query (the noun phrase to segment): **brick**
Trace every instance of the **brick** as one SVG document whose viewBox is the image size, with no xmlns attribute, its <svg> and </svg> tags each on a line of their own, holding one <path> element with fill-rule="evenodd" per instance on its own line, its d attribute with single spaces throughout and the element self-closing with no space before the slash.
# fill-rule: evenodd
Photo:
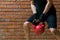
<svg viewBox="0 0 60 40">
<path fill-rule="evenodd" d="M 24 5 L 22 4 L 29 5 L 30 4 L 29 0 L 27 3 L 27 1 L 25 2 L 20 2 L 20 4 L 21 4 Z"/>
<path fill-rule="evenodd" d="M 28 5 L 32 3 L 28 2 L 0 2 L 0 4 L 7 5 L 15 4 L 20 5 L 24 5 L 22 4 Z"/>
<path fill-rule="evenodd" d="M 6 8 L 6 5 L 0 5 L 0 8 Z"/>
<path fill-rule="evenodd" d="M 19 5 L 19 8 L 23 8 L 27 9 L 31 7 L 28 5 Z"/>
<path fill-rule="evenodd" d="M 23 21 L 20 19 L 25 19 L 26 17 L 26 19 L 30 17 L 31 16 L 27 16 L 21 15 L 23 16 L 17 15 L 15 16 L 11 15 L 13 16 L 7 15 L 9 16 L 4 15 L 2 16 L 0 16 L 0 21 Z M 2 18 L 1 19 L 1 17 L 2 17 Z"/>
<path fill-rule="evenodd" d="M 53 0 L 53 2 L 57 2 L 58 1 L 59 3 L 60 0 Z"/>
<path fill-rule="evenodd" d="M 15 29 L 19 27 L 17 26 L 1 26 L 0 28 L 6 29 L 4 28 L 11 28 L 9 29 L 15 28 Z"/>
<path fill-rule="evenodd" d="M 7 39 L 10 40 L 26 40 L 24 39 Z"/>
<path fill-rule="evenodd" d="M 7 5 L 7 8 L 13 9 L 14 8 L 18 8 L 20 6 L 18 5 Z"/>
<path fill-rule="evenodd" d="M 7 4 L 14 4 L 16 2 L 0 2 L 0 4 L 4 4 L 2 5 Z"/>
<path fill-rule="evenodd" d="M 9 27 L 7 26 L 19 25 L 23 24 L 25 22 L 0 22 L 0 25 L 2 26 L 6 26 Z"/>
<path fill-rule="evenodd" d="M 16 0 L 19 1 L 31 1 L 29 0 Z"/>
<path fill-rule="evenodd" d="M 8 1 L 6 2 L 11 1 L 17 1 L 15 0 L 0 0 L 0 2 L 6 1 L 4 2 Z"/>
<path fill-rule="evenodd" d="M 56 9 L 57 12 L 60 12 L 60 9 Z"/>
<path fill-rule="evenodd" d="M 11 1 L 13 2 L 17 0 L 4 0 L 8 2 L 8 1 L 12 2 Z"/>
<path fill-rule="evenodd" d="M 58 5 L 60 4 L 59 0 L 58 2 L 53 2 L 53 4 Z"/>
<path fill-rule="evenodd" d="M 21 36 L 5 36 L 5 38 L 14 39 L 20 39 L 18 38 L 22 39 L 25 37 Z"/>
<path fill-rule="evenodd" d="M 0 12 L 4 11 L 5 12 L 21 12 L 19 11 L 26 12 L 31 12 L 31 9 L 0 9 Z"/>
<path fill-rule="evenodd" d="M 24 32 L 18 31 L 20 32 L 16 31 L 18 32 L 12 31 L 8 31 L 6 35 L 5 33 L 6 36 L 24 36 L 25 35 Z M 5 32 L 7 31 L 2 31 Z"/>
<path fill-rule="evenodd" d="M 32 15 L 32 12 L 24 12 L 20 11 L 22 12 L 18 12 L 14 11 L 16 12 L 0 12 L 0 16 L 5 15 L 23 15 L 21 16 L 26 15 L 29 16 L 27 15 Z M 59 12 L 58 11 L 58 13 L 59 13 Z"/>
<path fill-rule="evenodd" d="M 56 9 L 60 9 L 60 5 L 56 5 L 55 7 Z"/>
</svg>

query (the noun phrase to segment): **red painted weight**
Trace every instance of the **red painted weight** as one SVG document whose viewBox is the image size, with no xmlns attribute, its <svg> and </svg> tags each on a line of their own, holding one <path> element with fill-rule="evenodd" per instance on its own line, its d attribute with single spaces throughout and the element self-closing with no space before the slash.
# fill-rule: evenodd
<svg viewBox="0 0 60 40">
<path fill-rule="evenodd" d="M 40 24 L 36 26 L 34 25 L 32 25 L 33 28 L 35 33 L 38 34 L 42 34 L 44 31 L 45 25 L 44 24 Z"/>
</svg>

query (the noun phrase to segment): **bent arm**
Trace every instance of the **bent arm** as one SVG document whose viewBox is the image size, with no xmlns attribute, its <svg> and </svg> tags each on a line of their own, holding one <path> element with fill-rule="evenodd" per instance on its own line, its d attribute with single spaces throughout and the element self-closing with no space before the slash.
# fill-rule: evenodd
<svg viewBox="0 0 60 40">
<path fill-rule="evenodd" d="M 33 13 L 37 13 L 36 10 L 36 8 L 34 4 L 33 5 L 33 1 L 31 1 L 31 8 Z"/>
<path fill-rule="evenodd" d="M 45 14 L 48 12 L 52 5 L 52 0 L 47 0 L 47 3 L 43 12 Z"/>
</svg>

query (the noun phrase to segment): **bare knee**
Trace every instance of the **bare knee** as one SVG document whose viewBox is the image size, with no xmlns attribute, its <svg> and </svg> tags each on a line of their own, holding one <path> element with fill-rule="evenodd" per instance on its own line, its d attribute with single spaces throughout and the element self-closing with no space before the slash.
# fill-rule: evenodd
<svg viewBox="0 0 60 40">
<path fill-rule="evenodd" d="M 56 33 L 56 29 L 54 28 L 49 28 L 50 32 L 55 34 Z"/>
<path fill-rule="evenodd" d="M 24 22 L 23 26 L 28 26 L 30 23 L 31 22 Z"/>
<path fill-rule="evenodd" d="M 29 25 L 30 22 L 24 22 L 23 26 L 24 25 L 25 26 Z"/>
</svg>

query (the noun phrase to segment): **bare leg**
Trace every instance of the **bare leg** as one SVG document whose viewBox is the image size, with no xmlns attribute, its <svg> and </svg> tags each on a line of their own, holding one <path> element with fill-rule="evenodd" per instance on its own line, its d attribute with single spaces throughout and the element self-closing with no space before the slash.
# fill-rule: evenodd
<svg viewBox="0 0 60 40">
<path fill-rule="evenodd" d="M 57 40 L 60 40 L 60 32 L 58 31 L 54 28 L 50 28 L 51 33 L 54 34 Z"/>
<path fill-rule="evenodd" d="M 55 36 L 57 40 L 60 40 L 60 32 L 56 30 L 54 33 L 55 33 Z"/>
<path fill-rule="evenodd" d="M 25 22 L 23 26 L 24 27 L 24 31 L 26 39 L 26 40 L 30 40 L 30 30 L 29 25 L 30 23 L 29 22 Z"/>
</svg>

